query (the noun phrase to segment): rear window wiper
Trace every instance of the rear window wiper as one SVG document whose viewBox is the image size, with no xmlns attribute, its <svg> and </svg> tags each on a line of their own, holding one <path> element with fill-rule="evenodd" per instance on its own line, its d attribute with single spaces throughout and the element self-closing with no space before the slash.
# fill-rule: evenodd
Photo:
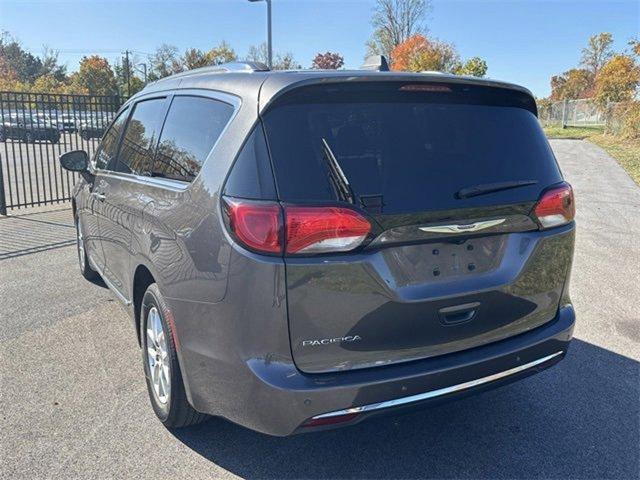
<svg viewBox="0 0 640 480">
<path fill-rule="evenodd" d="M 354 194 L 347 178 L 339 164 L 334 154 L 325 138 L 321 139 L 323 146 L 323 156 L 328 166 L 328 170 L 329 178 L 333 185 L 340 200 L 345 201 L 350 203 L 354 203 Z"/>
<path fill-rule="evenodd" d="M 459 199 L 463 199 L 496 192 L 515 188 L 537 184 L 538 180 L 521 180 L 517 181 L 510 181 L 482 184 L 464 188 L 455 193 L 455 197 Z"/>
</svg>

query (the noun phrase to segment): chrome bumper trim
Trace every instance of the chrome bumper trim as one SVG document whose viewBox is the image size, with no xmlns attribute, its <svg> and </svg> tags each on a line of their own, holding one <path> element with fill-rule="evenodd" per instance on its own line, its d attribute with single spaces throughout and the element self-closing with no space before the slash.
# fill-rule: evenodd
<svg viewBox="0 0 640 480">
<path fill-rule="evenodd" d="M 433 398 L 464 390 L 498 380 L 534 367 L 546 362 L 564 353 L 562 350 L 552 354 L 520 366 L 484 377 L 459 384 L 414 395 L 367 405 L 340 410 L 314 416 L 313 419 L 319 419 L 357 413 L 364 413 L 377 410 L 404 405 L 419 401 Z"/>
</svg>

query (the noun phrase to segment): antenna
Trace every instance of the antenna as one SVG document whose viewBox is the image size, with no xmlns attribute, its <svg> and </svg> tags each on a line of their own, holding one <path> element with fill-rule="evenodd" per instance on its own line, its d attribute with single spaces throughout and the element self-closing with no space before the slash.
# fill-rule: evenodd
<svg viewBox="0 0 640 480">
<path fill-rule="evenodd" d="M 363 70 L 384 71 L 390 71 L 387 59 L 384 55 L 372 55 L 367 57 L 366 58 L 364 64 L 359 68 Z"/>
</svg>

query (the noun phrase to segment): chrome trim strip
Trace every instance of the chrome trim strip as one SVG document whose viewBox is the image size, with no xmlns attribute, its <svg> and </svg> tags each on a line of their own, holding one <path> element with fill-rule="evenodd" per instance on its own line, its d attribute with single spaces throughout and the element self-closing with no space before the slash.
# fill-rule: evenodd
<svg viewBox="0 0 640 480">
<path fill-rule="evenodd" d="M 367 405 L 340 410 L 314 416 L 313 419 L 325 418 L 357 413 L 364 413 L 377 410 L 404 405 L 415 402 L 442 396 L 448 394 L 464 390 L 498 380 L 526 370 L 546 362 L 564 353 L 562 350 L 526 364 L 504 371 L 474 380 L 451 386 L 414 395 Z"/>
<path fill-rule="evenodd" d="M 502 224 L 507 220 L 503 218 L 494 220 L 482 221 L 469 224 L 461 224 L 443 225 L 419 227 L 419 230 L 430 233 L 462 233 L 473 232 L 485 229 Z"/>
<path fill-rule="evenodd" d="M 129 306 L 132 302 L 125 297 L 104 275 L 102 270 L 92 260 L 89 254 L 86 255 L 89 261 L 89 265 L 99 274 L 101 278 L 107 286 L 125 306 Z"/>
<path fill-rule="evenodd" d="M 162 178 L 145 176 L 121 172 L 108 171 L 104 170 L 100 172 L 100 176 L 105 177 L 110 177 L 133 182 L 138 184 L 154 186 L 176 191 L 185 191 L 191 184 L 190 182 L 186 182 Z"/>
</svg>

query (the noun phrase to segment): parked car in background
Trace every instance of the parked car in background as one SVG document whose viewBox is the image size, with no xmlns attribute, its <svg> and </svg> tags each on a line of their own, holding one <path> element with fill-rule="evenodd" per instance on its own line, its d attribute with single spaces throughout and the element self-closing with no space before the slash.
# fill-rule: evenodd
<svg viewBox="0 0 640 480">
<path fill-rule="evenodd" d="M 9 139 L 17 140 L 29 143 L 37 141 L 47 141 L 54 144 L 59 142 L 60 138 L 60 133 L 57 128 L 53 124 L 46 120 L 41 118 L 34 118 L 24 115 L 13 114 L 8 116 L 4 119 L 0 128 L 0 141 L 4 142 Z"/>
<path fill-rule="evenodd" d="M 397 411 L 492 388 L 541 371 L 565 358 L 576 319 L 568 291 L 575 236 L 574 199 L 538 122 L 535 98 L 526 88 L 501 82 L 440 74 L 360 71 L 272 72 L 260 64 L 244 63 L 193 70 L 157 81 L 128 100 L 110 126 L 91 161 L 83 150 L 61 156 L 62 167 L 81 173 L 72 201 L 81 274 L 87 278 L 100 276 L 130 311 L 141 350 L 150 403 L 166 427 L 184 427 L 216 415 L 268 434 L 283 435 L 353 424 L 373 415 Z"/>
<path fill-rule="evenodd" d="M 89 140 L 95 138 L 101 138 L 105 131 L 105 129 L 103 126 L 93 125 L 89 123 L 81 123 L 77 126 L 77 130 L 82 138 L 85 140 Z"/>
<path fill-rule="evenodd" d="M 61 132 L 74 133 L 77 129 L 76 124 L 76 120 L 74 115 L 65 113 L 66 114 L 59 114 L 54 117 L 59 131 Z"/>
</svg>

